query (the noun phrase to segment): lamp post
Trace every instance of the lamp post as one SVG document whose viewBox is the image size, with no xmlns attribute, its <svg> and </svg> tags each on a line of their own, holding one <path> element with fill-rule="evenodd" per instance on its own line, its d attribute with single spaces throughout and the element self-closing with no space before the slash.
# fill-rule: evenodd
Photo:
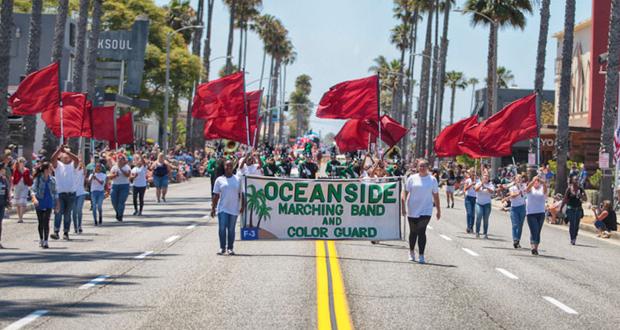
<svg viewBox="0 0 620 330">
<path fill-rule="evenodd" d="M 189 29 L 201 29 L 205 27 L 201 25 L 193 25 L 191 26 L 186 26 L 170 32 L 166 36 L 166 61 L 165 82 L 164 101 L 163 132 L 162 151 L 167 154 L 168 142 L 168 131 L 167 127 L 169 108 L 169 96 L 170 62 L 170 40 L 172 35 L 181 31 Z"/>
</svg>

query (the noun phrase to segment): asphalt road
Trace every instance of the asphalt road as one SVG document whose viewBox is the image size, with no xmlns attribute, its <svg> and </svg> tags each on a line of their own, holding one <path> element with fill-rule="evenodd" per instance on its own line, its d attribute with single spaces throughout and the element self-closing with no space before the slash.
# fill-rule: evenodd
<svg viewBox="0 0 620 330">
<path fill-rule="evenodd" d="M 377 246 L 361 240 L 329 243 L 308 241 L 237 242 L 235 256 L 217 256 L 217 224 L 206 217 L 210 206 L 208 180 L 194 179 L 188 183 L 172 186 L 167 204 L 155 204 L 153 190 L 147 191 L 147 203 L 143 217 L 128 216 L 122 224 L 104 217 L 104 227 L 92 227 L 90 215 L 85 211 L 84 234 L 71 236 L 71 241 L 50 241 L 50 250 L 40 250 L 37 245 L 36 220 L 28 213 L 25 224 L 16 224 L 15 219 L 5 220 L 2 242 L 7 249 L 0 250 L 0 328 L 83 329 L 187 328 L 206 329 L 307 329 L 328 327 L 368 329 L 456 328 L 461 329 L 524 329 L 541 328 L 564 329 L 617 329 L 620 325 L 620 243 L 600 240 L 587 233 L 580 234 L 577 246 L 570 246 L 567 229 L 548 225 L 543 228 L 539 257 L 531 256 L 527 244 L 529 233 L 525 225 L 521 251 L 512 248 L 509 215 L 498 210 L 491 211 L 490 240 L 477 239 L 465 233 L 464 209 L 461 201 L 452 209 L 444 209 L 443 220 L 432 220 L 428 233 L 427 265 L 407 261 L 408 248 L 404 241 L 383 242 Z M 107 199 L 105 217 L 113 219 Z"/>
</svg>

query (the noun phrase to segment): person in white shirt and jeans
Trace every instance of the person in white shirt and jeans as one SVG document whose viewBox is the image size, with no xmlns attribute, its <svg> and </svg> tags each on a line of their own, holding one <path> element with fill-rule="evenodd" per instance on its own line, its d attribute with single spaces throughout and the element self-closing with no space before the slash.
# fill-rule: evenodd
<svg viewBox="0 0 620 330">
<path fill-rule="evenodd" d="M 124 214 L 125 206 L 129 193 L 129 189 L 130 183 L 129 178 L 131 174 L 131 170 L 128 164 L 126 156 L 123 154 L 118 154 L 116 164 L 111 169 L 109 177 L 112 181 L 112 186 L 110 194 L 111 202 L 116 214 L 117 221 L 122 222 Z"/>
<path fill-rule="evenodd" d="M 77 156 L 71 152 L 69 148 L 65 145 L 61 145 L 51 156 L 51 163 L 54 169 L 54 175 L 56 183 L 56 189 L 58 194 L 59 210 L 55 215 L 54 224 L 54 234 L 49 236 L 53 239 L 59 239 L 60 224 L 63 222 L 63 230 L 64 232 L 63 239 L 68 240 L 69 236 L 68 234 L 70 230 L 72 212 L 75 206 L 76 197 L 75 184 L 75 178 L 77 174 L 77 169 L 79 165 L 79 160 Z"/>
<path fill-rule="evenodd" d="M 495 189 L 489 178 L 489 174 L 483 174 L 481 182 L 477 183 L 475 187 L 476 195 L 476 238 L 480 238 L 480 232 L 481 222 L 483 222 L 483 230 L 484 238 L 488 240 L 488 235 L 489 219 L 491 211 L 491 198 L 494 193 Z"/>
<path fill-rule="evenodd" d="M 521 175 L 517 175 L 509 189 L 509 194 L 507 198 L 511 201 L 510 217 L 512 224 L 512 229 L 513 247 L 516 249 L 521 248 L 520 243 L 524 221 L 526 216 L 525 196 L 525 192 L 527 185 L 527 177 Z"/>
<path fill-rule="evenodd" d="M 410 229 L 409 238 L 409 243 L 410 247 L 409 256 L 409 261 L 415 261 L 415 254 L 414 249 L 417 241 L 418 246 L 419 258 L 418 263 L 425 264 L 426 228 L 432 216 L 433 207 L 435 207 L 437 220 L 441 217 L 440 201 L 438 191 L 438 183 L 435 177 L 430 174 L 428 168 L 428 163 L 425 159 L 418 162 L 418 173 L 411 176 L 407 179 L 401 202 L 403 215 L 407 216 Z"/>
<path fill-rule="evenodd" d="M 85 179 L 85 174 L 83 162 L 79 159 L 79 164 L 76 170 L 75 180 L 76 202 L 72 212 L 72 216 L 74 225 L 74 229 L 76 234 L 82 233 L 82 229 L 83 207 L 84 203 L 87 193 L 85 189 L 84 183 Z"/>
<path fill-rule="evenodd" d="M 214 217 L 217 213 L 219 229 L 218 233 L 219 237 L 220 247 L 218 255 L 223 255 L 225 250 L 230 255 L 234 255 L 235 228 L 237 216 L 244 211 L 243 199 L 242 195 L 241 182 L 238 176 L 233 175 L 233 161 L 227 160 L 224 166 L 225 173 L 216 179 L 214 185 L 212 199 L 211 217 Z"/>
<path fill-rule="evenodd" d="M 144 200 L 145 192 L 147 188 L 147 168 L 142 157 L 138 155 L 134 157 L 134 161 L 136 165 L 131 171 L 131 175 L 130 177 L 133 183 L 133 199 L 134 211 L 133 215 L 141 216 L 143 210 L 144 204 Z"/>
</svg>

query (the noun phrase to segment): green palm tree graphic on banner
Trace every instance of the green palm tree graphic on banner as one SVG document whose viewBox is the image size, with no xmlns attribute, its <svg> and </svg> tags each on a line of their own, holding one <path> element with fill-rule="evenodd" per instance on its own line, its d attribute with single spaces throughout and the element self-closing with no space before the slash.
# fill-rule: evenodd
<svg viewBox="0 0 620 330">
<path fill-rule="evenodd" d="M 264 220 L 266 221 L 272 218 L 270 215 L 272 208 L 267 206 L 266 202 L 266 198 L 263 189 L 258 189 L 258 191 L 254 185 L 249 185 L 247 189 L 247 208 L 249 212 L 249 223 L 248 227 L 253 228 L 253 217 L 255 213 L 258 218 L 257 228 L 260 228 L 261 221 Z"/>
</svg>

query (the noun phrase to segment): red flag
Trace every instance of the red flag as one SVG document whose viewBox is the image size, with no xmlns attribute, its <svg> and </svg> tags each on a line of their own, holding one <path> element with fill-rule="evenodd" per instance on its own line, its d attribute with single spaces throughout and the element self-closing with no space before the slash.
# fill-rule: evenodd
<svg viewBox="0 0 620 330">
<path fill-rule="evenodd" d="M 536 102 L 536 94 L 532 94 L 523 98 L 517 100 L 511 103 L 498 112 L 481 123 L 481 127 L 479 135 L 479 142 L 480 146 L 486 155 L 496 157 L 512 155 L 512 145 L 517 142 L 523 140 L 537 137 Z"/>
<path fill-rule="evenodd" d="M 116 121 L 117 135 L 117 141 L 119 145 L 127 144 L 131 144 L 134 142 L 133 127 L 133 117 L 131 111 L 119 117 Z M 113 144 L 113 138 L 110 142 Z"/>
<path fill-rule="evenodd" d="M 86 107 L 83 114 L 82 123 L 82 131 L 81 136 L 87 138 L 91 138 L 93 137 L 92 126 L 92 101 L 88 100 L 86 102 Z"/>
<path fill-rule="evenodd" d="M 342 82 L 332 87 L 322 97 L 315 115 L 320 118 L 341 119 L 366 119 L 379 120 L 378 108 L 379 106 L 378 76 L 375 75 L 370 77 Z"/>
<path fill-rule="evenodd" d="M 89 129 L 84 126 L 86 126 L 85 122 L 90 118 L 86 113 L 88 112 L 86 95 L 82 93 L 66 92 L 62 92 L 62 109 L 58 107 L 52 110 L 45 111 L 41 116 L 41 117 L 51 131 L 59 138 L 61 134 L 61 115 L 64 137 L 76 137 L 85 136 L 90 137 Z"/>
<path fill-rule="evenodd" d="M 404 127 L 398 122 L 389 116 L 384 114 L 381 118 L 381 140 L 383 141 L 391 147 L 398 143 L 407 133 L 407 128 Z"/>
<path fill-rule="evenodd" d="M 206 83 L 200 84 L 197 88 L 192 107 L 192 116 L 195 118 L 208 119 L 226 117 L 236 115 L 243 109 L 244 72 L 242 71 Z"/>
<path fill-rule="evenodd" d="M 242 111 L 238 115 L 223 117 L 215 119 L 209 119 L 205 122 L 204 135 L 206 140 L 222 138 L 236 141 L 243 144 L 247 144 L 247 132 L 246 117 L 243 112 L 242 103 L 239 105 Z M 257 124 L 258 109 L 261 101 L 261 91 L 254 91 L 246 93 L 247 108 L 249 116 L 248 120 L 250 128 L 250 144 L 253 145 Z"/>
<path fill-rule="evenodd" d="M 459 141 L 462 141 L 463 134 L 466 130 L 466 128 L 478 123 L 478 116 L 476 115 L 464 119 L 444 128 L 436 138 L 434 142 L 434 151 L 438 157 L 450 157 L 463 154 L 463 150 L 459 146 Z"/>
<path fill-rule="evenodd" d="M 482 127 L 481 123 L 477 123 L 477 114 L 476 116 L 476 120 L 472 120 L 464 129 L 459 142 L 458 141 L 458 146 L 462 153 L 466 154 L 473 158 L 478 158 L 485 157 L 484 153 L 481 148 L 479 142 L 479 138 L 480 128 Z"/>
<path fill-rule="evenodd" d="M 346 122 L 339 132 L 334 138 L 340 152 L 347 152 L 367 149 L 371 141 L 375 141 L 378 135 L 378 127 L 376 122 L 371 120 L 351 119 Z"/>
<path fill-rule="evenodd" d="M 10 96 L 8 103 L 11 108 L 14 115 L 31 115 L 58 108 L 60 101 L 59 70 L 59 65 L 57 61 L 45 67 L 28 75 L 19 85 L 17 91 Z"/>
<path fill-rule="evenodd" d="M 114 118 L 115 106 L 107 106 L 105 107 L 96 107 L 92 109 L 91 115 L 92 119 L 93 137 L 94 138 L 101 141 L 114 141 Z"/>
</svg>

